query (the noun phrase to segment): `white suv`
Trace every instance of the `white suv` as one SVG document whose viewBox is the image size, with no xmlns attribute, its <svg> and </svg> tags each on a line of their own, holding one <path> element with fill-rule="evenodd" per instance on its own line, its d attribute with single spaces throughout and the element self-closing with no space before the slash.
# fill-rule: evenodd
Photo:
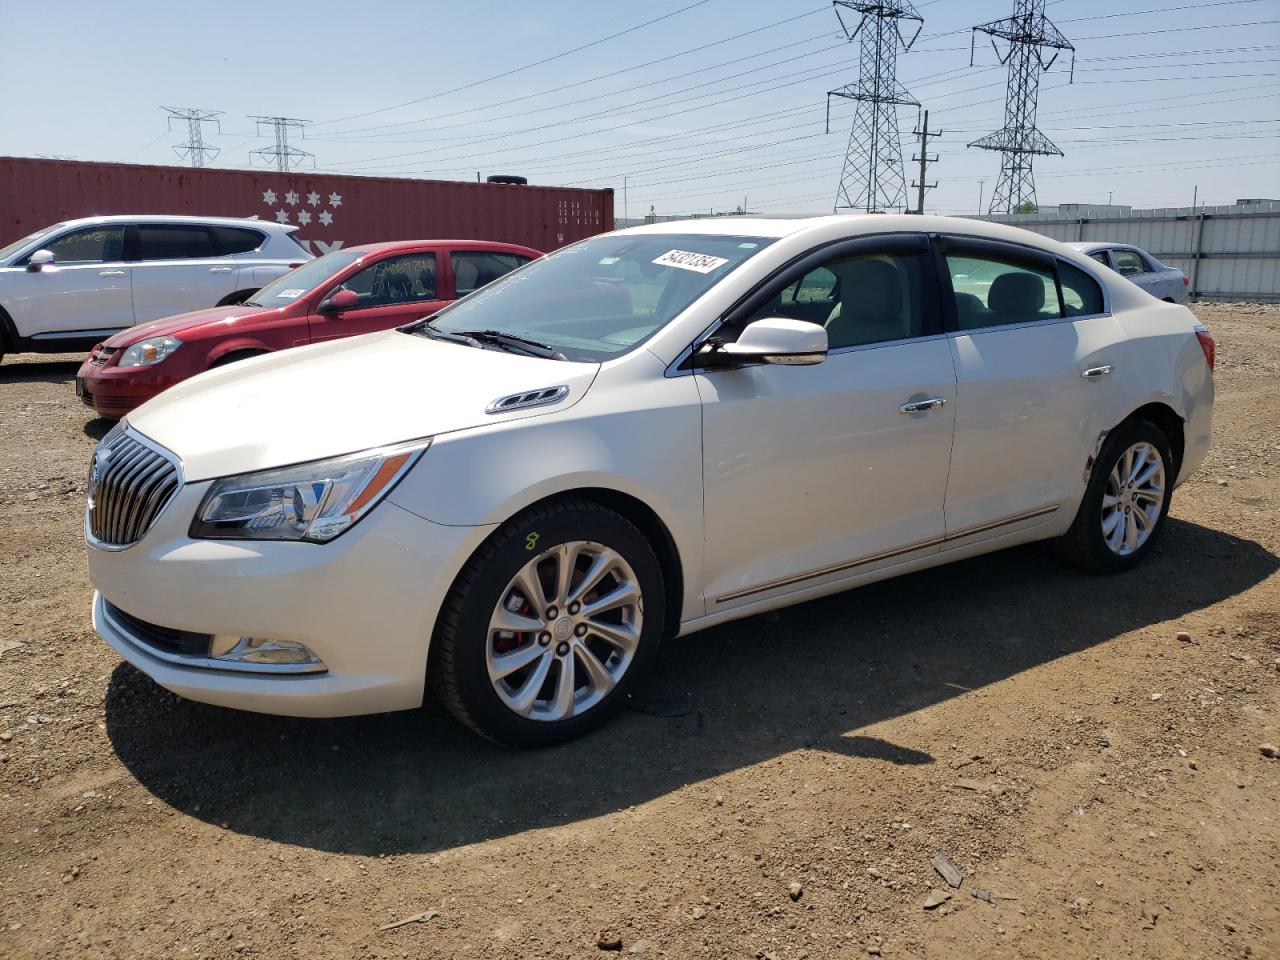
<svg viewBox="0 0 1280 960">
<path fill-rule="evenodd" d="M 117 331 L 139 323 L 192 310 L 241 302 L 261 287 L 312 257 L 293 236 L 298 227 L 238 218 L 120 215 L 78 219 L 57 223 L 0 249 L 0 352 L 57 352 L 85 350 Z"/>
</svg>

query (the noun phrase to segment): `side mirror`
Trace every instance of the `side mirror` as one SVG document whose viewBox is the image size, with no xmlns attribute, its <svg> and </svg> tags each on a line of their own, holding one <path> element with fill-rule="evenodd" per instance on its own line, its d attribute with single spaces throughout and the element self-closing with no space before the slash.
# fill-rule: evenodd
<svg viewBox="0 0 1280 960">
<path fill-rule="evenodd" d="M 340 290 L 323 301 L 318 307 L 318 312 L 326 314 L 337 313 L 357 307 L 359 296 L 352 290 Z"/>
<path fill-rule="evenodd" d="M 747 326 L 736 342 L 728 343 L 705 342 L 695 355 L 695 363 L 700 366 L 711 367 L 739 366 L 748 363 L 759 363 L 789 365 L 814 365 L 824 361 L 828 351 L 828 339 L 826 329 L 819 324 L 794 319 L 773 317 L 759 320 Z"/>
<path fill-rule="evenodd" d="M 45 265 L 53 264 L 56 259 L 55 254 L 51 251 L 47 249 L 39 249 L 31 254 L 28 259 L 27 266 L 30 271 L 37 272 L 42 269 Z"/>
</svg>

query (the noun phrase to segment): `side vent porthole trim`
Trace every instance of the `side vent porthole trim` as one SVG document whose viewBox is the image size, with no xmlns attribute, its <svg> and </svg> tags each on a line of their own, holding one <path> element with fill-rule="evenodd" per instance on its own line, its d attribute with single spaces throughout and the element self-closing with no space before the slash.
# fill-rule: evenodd
<svg viewBox="0 0 1280 960">
<path fill-rule="evenodd" d="M 486 414 L 498 414 L 558 403 L 568 395 L 570 388 L 566 385 L 561 385 L 508 395 L 497 399 L 486 407 Z"/>
</svg>

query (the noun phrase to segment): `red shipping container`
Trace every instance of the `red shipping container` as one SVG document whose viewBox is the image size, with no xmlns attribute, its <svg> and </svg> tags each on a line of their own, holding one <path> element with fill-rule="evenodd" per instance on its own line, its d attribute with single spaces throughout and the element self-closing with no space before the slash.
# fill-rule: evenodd
<svg viewBox="0 0 1280 960">
<path fill-rule="evenodd" d="M 569 188 L 319 174 L 296 171 L 237 170 L 0 157 L 0 246 L 59 221 L 87 216 L 117 214 L 167 214 L 246 217 L 299 225 L 298 236 L 316 256 L 351 245 L 380 241 L 426 239 L 477 239 L 518 243 L 548 252 L 576 240 L 613 229 L 613 191 Z"/>
</svg>

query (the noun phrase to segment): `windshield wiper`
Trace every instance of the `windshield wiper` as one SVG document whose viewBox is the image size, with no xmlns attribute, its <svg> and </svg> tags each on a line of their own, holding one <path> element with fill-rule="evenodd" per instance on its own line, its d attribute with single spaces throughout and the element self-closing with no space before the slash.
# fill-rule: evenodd
<svg viewBox="0 0 1280 960">
<path fill-rule="evenodd" d="M 457 335 L 481 342 L 516 350 L 532 356 L 562 361 L 567 361 L 567 356 L 548 345 L 528 338 L 496 330 L 458 331 Z M 436 328 L 426 328 L 431 332 L 443 333 Z"/>
<path fill-rule="evenodd" d="M 415 324 L 401 329 L 408 332 L 419 333 L 433 339 L 437 339 L 466 345 L 471 347 L 482 348 L 481 342 L 471 335 L 440 330 L 428 325 L 424 325 L 424 321 L 415 321 Z"/>
</svg>

